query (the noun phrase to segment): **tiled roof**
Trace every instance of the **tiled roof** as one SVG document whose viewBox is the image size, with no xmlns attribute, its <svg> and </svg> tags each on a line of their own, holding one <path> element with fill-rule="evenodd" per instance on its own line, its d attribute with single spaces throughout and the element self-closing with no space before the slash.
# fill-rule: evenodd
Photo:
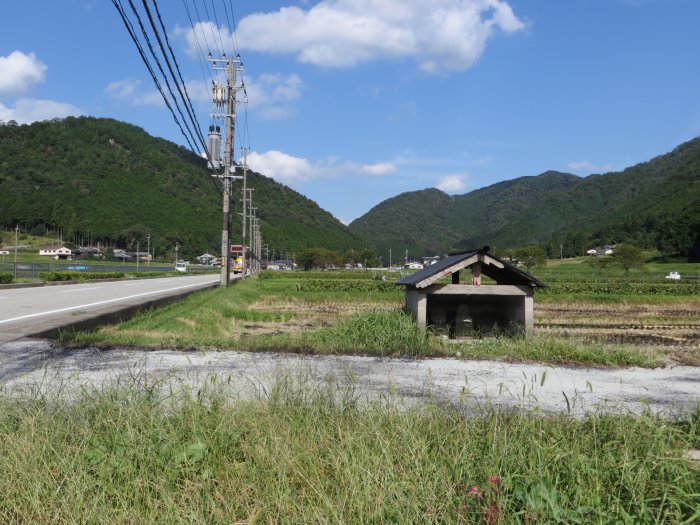
<svg viewBox="0 0 700 525">
<path fill-rule="evenodd" d="M 476 250 L 449 256 L 419 271 L 400 280 L 397 284 L 418 288 L 424 288 L 464 268 L 469 267 L 477 262 L 481 262 L 481 273 L 495 280 L 498 284 L 519 285 L 530 285 L 534 287 L 546 288 L 546 285 L 534 277 L 482 250 Z"/>
</svg>

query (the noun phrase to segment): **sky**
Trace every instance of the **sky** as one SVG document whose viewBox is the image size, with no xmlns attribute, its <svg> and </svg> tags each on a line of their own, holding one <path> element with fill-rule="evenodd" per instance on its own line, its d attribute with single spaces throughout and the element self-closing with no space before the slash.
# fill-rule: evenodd
<svg viewBox="0 0 700 525">
<path fill-rule="evenodd" d="M 196 49 L 196 41 L 210 43 L 213 51 L 240 52 L 247 98 L 239 91 L 236 147 L 248 147 L 247 165 L 309 197 L 346 224 L 359 217 L 384 200 L 404 192 L 436 187 L 449 194 L 463 194 L 501 181 L 556 170 L 581 175 L 617 171 L 655 157 L 700 134 L 700 0 L 159 0 L 158 5 L 203 133 L 212 122 L 209 89 L 211 70 Z M 112 118 L 138 125 L 151 134 L 187 145 L 150 77 L 111 0 L 36 0 L 28 3 L 3 0 L 0 21 L 0 121 L 26 123 L 78 114 Z M 227 7 L 235 19 L 235 29 L 225 22 Z"/>
</svg>

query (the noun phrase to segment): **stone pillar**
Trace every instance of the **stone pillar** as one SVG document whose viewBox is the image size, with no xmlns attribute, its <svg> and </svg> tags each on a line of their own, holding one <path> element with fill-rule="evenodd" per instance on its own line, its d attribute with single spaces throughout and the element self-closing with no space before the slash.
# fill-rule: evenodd
<svg viewBox="0 0 700 525">
<path fill-rule="evenodd" d="M 419 292 L 418 290 L 412 289 L 407 289 L 406 294 L 406 303 L 405 307 L 411 314 L 419 328 L 423 330 L 427 329 L 427 294 Z"/>
<path fill-rule="evenodd" d="M 524 296 L 524 315 L 525 333 L 531 333 L 534 329 L 534 298 L 532 295 Z"/>
<path fill-rule="evenodd" d="M 522 333 L 528 333 L 534 331 L 534 297 L 530 295 L 518 297 L 518 304 L 515 308 L 513 314 L 513 320 L 517 326 L 518 326 Z"/>
</svg>

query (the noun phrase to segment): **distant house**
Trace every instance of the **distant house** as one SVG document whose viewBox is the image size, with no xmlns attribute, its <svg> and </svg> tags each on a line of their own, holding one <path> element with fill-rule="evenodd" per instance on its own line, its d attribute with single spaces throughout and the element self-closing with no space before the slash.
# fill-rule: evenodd
<svg viewBox="0 0 700 525">
<path fill-rule="evenodd" d="M 449 256 L 403 279 L 397 284 L 406 286 L 405 309 L 410 312 L 420 328 L 425 329 L 430 326 L 438 333 L 454 338 L 469 337 L 491 333 L 506 334 L 519 334 L 526 333 L 534 328 L 534 289 L 547 287 L 537 279 L 483 250 L 476 250 Z M 494 284 L 481 284 L 482 274 L 493 280 Z M 465 273 L 466 284 L 460 284 L 460 272 Z M 451 277 L 451 283 L 440 283 L 446 277 Z"/>
<path fill-rule="evenodd" d="M 296 268 L 297 266 L 292 260 L 286 259 L 279 259 L 277 260 L 273 260 L 269 262 L 268 268 L 273 269 L 269 266 L 276 266 L 282 270 L 291 270 Z"/>
<path fill-rule="evenodd" d="M 87 246 L 82 246 L 72 252 L 74 256 L 88 256 L 96 258 L 102 258 L 103 256 L 102 252 L 99 247 Z"/>
<path fill-rule="evenodd" d="M 419 270 L 424 268 L 423 264 L 422 264 L 418 262 L 412 262 L 408 263 L 404 266 L 408 269 L 415 269 Z"/>
<path fill-rule="evenodd" d="M 196 257 L 196 258 L 199 263 L 202 264 L 208 265 L 213 263 L 217 258 L 217 257 L 211 254 L 207 253 L 206 253 Z"/>
<path fill-rule="evenodd" d="M 48 247 L 40 250 L 39 253 L 40 256 L 48 256 L 53 257 L 56 259 L 72 259 L 72 251 L 64 246 L 54 246 L 52 247 Z"/>
<path fill-rule="evenodd" d="M 427 256 L 421 258 L 422 263 L 424 267 L 426 267 L 436 263 L 440 260 L 440 256 Z"/>
<path fill-rule="evenodd" d="M 118 249 L 116 248 L 114 249 L 113 250 L 113 255 L 115 259 L 124 260 L 124 261 L 133 259 L 133 253 L 129 253 L 122 249 Z"/>
</svg>

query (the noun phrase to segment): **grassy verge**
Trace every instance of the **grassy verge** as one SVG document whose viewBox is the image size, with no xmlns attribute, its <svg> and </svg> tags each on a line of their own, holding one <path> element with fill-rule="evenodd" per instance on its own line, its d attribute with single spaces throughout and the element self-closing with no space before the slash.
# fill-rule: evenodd
<svg viewBox="0 0 700 525">
<path fill-rule="evenodd" d="M 582 420 L 485 409 L 481 415 L 463 415 L 435 406 L 407 409 L 392 401 L 368 406 L 359 403 L 352 390 L 339 392 L 329 387 L 312 390 L 282 382 L 264 398 L 246 402 L 233 402 L 213 386 L 210 392 L 171 391 L 170 397 L 158 396 L 159 385 L 140 385 L 103 392 L 84 392 L 68 402 L 59 398 L 0 399 L 0 523 L 154 523 L 181 524 L 244 523 L 696 523 L 700 515 L 700 476 L 697 465 L 684 456 L 689 450 L 700 448 L 700 413 L 666 421 L 647 415 L 635 419 L 621 414 L 591 415 Z"/>
<path fill-rule="evenodd" d="M 63 344 L 163 348 L 208 348 L 324 354 L 352 354 L 406 357 L 454 357 L 599 366 L 632 366 L 653 367 L 663 365 L 663 354 L 646 347 L 598 342 L 583 338 L 545 335 L 522 338 L 490 338 L 457 344 L 420 332 L 410 318 L 400 310 L 401 294 L 393 292 L 366 291 L 364 284 L 355 291 L 335 292 L 299 287 L 296 280 L 270 279 L 261 281 L 247 280 L 227 290 L 215 290 L 196 294 L 177 304 L 144 313 L 127 322 L 88 333 L 63 333 Z"/>
</svg>

